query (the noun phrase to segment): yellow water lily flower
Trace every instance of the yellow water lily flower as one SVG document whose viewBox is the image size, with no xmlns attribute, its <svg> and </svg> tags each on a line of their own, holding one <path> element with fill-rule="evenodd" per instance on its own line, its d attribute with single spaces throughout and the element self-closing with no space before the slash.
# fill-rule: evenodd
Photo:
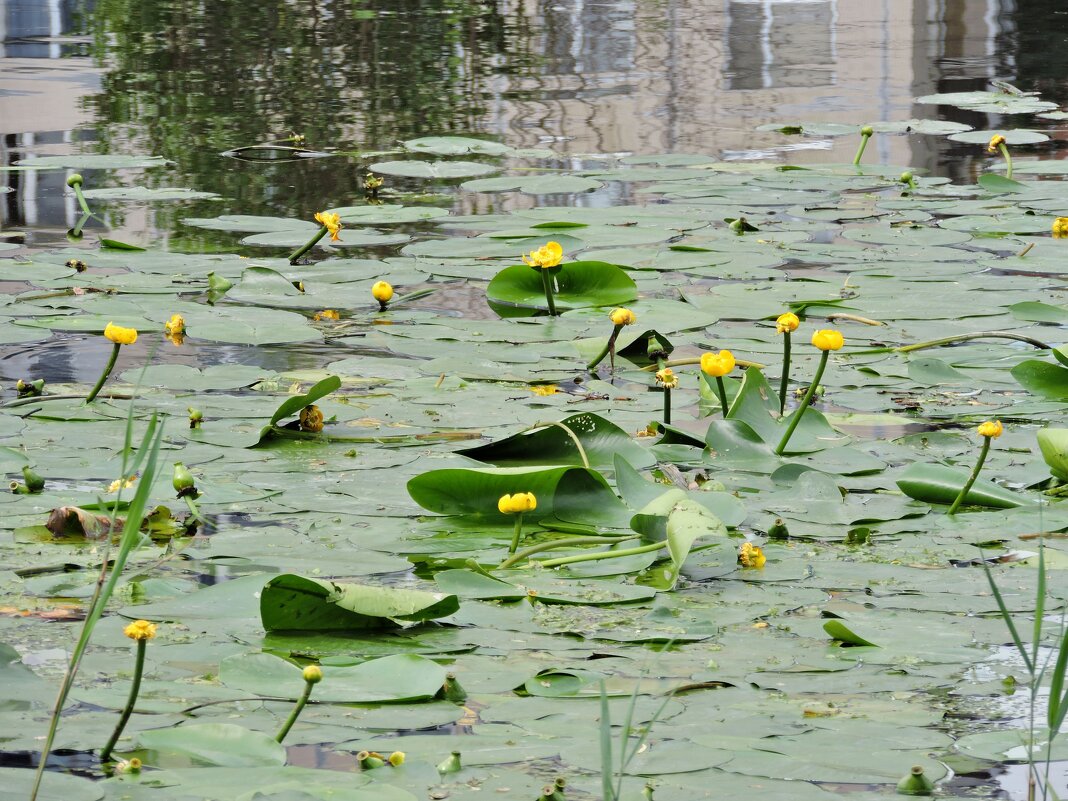
<svg viewBox="0 0 1068 801">
<path fill-rule="evenodd" d="M 503 514 L 514 514 L 532 511 L 536 508 L 536 498 L 534 494 L 529 492 L 502 495 L 498 502 L 498 509 Z"/>
<path fill-rule="evenodd" d="M 131 639 L 139 641 L 153 639 L 156 635 L 157 629 L 156 625 L 145 620 L 137 620 L 126 626 L 123 631 L 124 635 Z"/>
<path fill-rule="evenodd" d="M 138 477 L 137 475 L 132 475 L 125 479 L 120 478 L 110 483 L 107 489 L 108 494 L 117 492 L 121 489 L 128 489 L 134 486 Z"/>
<path fill-rule="evenodd" d="M 133 328 L 125 328 L 109 322 L 104 331 L 104 336 L 115 344 L 124 345 L 130 345 L 136 342 L 138 334 L 137 330 Z"/>
<path fill-rule="evenodd" d="M 536 395 L 543 396 L 548 396 L 557 393 L 559 390 L 557 384 L 542 384 L 538 385 L 533 385 L 529 387 L 529 390 Z"/>
<path fill-rule="evenodd" d="M 726 375 L 732 371 L 736 364 L 735 358 L 731 352 L 727 350 L 721 350 L 718 354 L 710 352 L 705 353 L 701 356 L 700 365 L 702 372 L 712 377 L 721 377 Z"/>
<path fill-rule="evenodd" d="M 313 318 L 315 321 L 328 320 L 339 320 L 340 318 L 339 312 L 333 309 L 325 309 L 315 313 Z"/>
<path fill-rule="evenodd" d="M 1006 144 L 1006 139 L 1003 135 L 997 134 L 990 139 L 987 149 L 989 153 L 995 153 L 1001 145 Z"/>
<path fill-rule="evenodd" d="M 183 317 L 179 314 L 173 314 L 165 324 L 164 329 L 166 335 L 171 336 L 177 334 L 183 334 L 185 331 L 185 322 Z"/>
<path fill-rule="evenodd" d="M 612 311 L 610 315 L 611 322 L 615 325 L 619 326 L 632 324 L 636 321 L 636 317 L 632 311 L 626 308 L 621 307 Z"/>
<path fill-rule="evenodd" d="M 405 763 L 405 752 L 395 751 L 390 754 L 387 760 L 392 767 L 399 767 Z"/>
<path fill-rule="evenodd" d="M 324 426 L 324 416 L 320 409 L 314 405 L 308 405 L 301 410 L 299 416 L 299 426 L 302 431 L 313 433 L 318 433 L 322 431 Z"/>
<path fill-rule="evenodd" d="M 340 216 L 338 213 L 331 213 L 325 212 L 317 212 L 313 218 L 329 231 L 331 236 L 331 241 L 340 241 L 338 234 L 342 227 Z"/>
<path fill-rule="evenodd" d="M 394 290 L 391 284 L 385 281 L 377 281 L 372 287 L 371 292 L 375 300 L 382 304 L 388 303 L 394 295 Z"/>
<path fill-rule="evenodd" d="M 550 241 L 545 245 L 536 250 L 530 252 L 529 256 L 523 256 L 523 261 L 530 266 L 542 268 L 550 268 L 559 265 L 563 256 L 563 249 L 561 245 L 554 241 Z"/>
<path fill-rule="evenodd" d="M 999 420 L 987 421 L 979 425 L 976 432 L 981 436 L 989 438 L 995 438 L 1000 437 L 1003 432 L 1003 425 Z"/>
<path fill-rule="evenodd" d="M 321 681 L 324 676 L 320 667 L 316 665 L 309 665 L 303 669 L 302 674 L 304 681 L 310 684 L 315 684 Z"/>
<path fill-rule="evenodd" d="M 1068 238 L 1068 217 L 1057 217 L 1052 224 L 1052 234 L 1054 238 Z"/>
<path fill-rule="evenodd" d="M 813 333 L 811 343 L 822 351 L 836 351 L 843 347 L 844 343 L 844 337 L 839 331 L 832 329 L 817 330 Z"/>
<path fill-rule="evenodd" d="M 766 558 L 760 547 L 756 546 L 749 542 L 746 542 L 741 545 L 738 555 L 738 562 L 742 567 L 759 569 L 763 568 L 766 562 Z"/>
<path fill-rule="evenodd" d="M 776 321 L 776 333 L 779 334 L 796 331 L 800 322 L 798 316 L 790 311 L 779 316 Z"/>
<path fill-rule="evenodd" d="M 666 389 L 674 389 L 678 387 L 679 383 L 679 377 L 669 368 L 665 368 L 655 373 L 655 381 Z"/>
</svg>

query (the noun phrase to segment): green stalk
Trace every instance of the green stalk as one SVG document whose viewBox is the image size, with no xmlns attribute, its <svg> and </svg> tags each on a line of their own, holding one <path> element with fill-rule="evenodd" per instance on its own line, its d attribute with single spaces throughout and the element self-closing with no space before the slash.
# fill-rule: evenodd
<svg viewBox="0 0 1068 801">
<path fill-rule="evenodd" d="M 924 349 L 979 339 L 990 338 L 1001 338 L 1024 342 L 1036 348 L 1047 350 L 1051 349 L 1050 345 L 1036 339 L 1012 332 L 1004 331 L 986 331 L 958 335 L 902 346 L 891 346 L 854 351 L 849 355 L 868 355 L 882 353 L 907 353 Z"/>
<path fill-rule="evenodd" d="M 551 281 L 551 276 L 547 268 L 540 268 L 543 286 L 549 313 L 552 317 L 558 315 L 555 304 Z"/>
<path fill-rule="evenodd" d="M 587 370 L 594 370 L 600 362 L 612 351 L 619 333 L 623 327 L 622 325 L 615 325 L 612 332 L 608 338 L 605 345 L 596 357 L 587 364 Z"/>
<path fill-rule="evenodd" d="M 1006 163 L 1006 179 L 1012 179 L 1013 167 L 1011 156 L 1007 147 L 1006 143 L 1002 142 L 999 146 L 1000 151 Z"/>
<path fill-rule="evenodd" d="M 543 561 L 538 564 L 543 568 L 555 567 L 575 563 L 628 556 L 651 552 L 665 548 L 668 544 L 666 540 L 661 542 L 632 548 L 613 551 L 604 551 L 585 554 L 581 554 Z"/>
<path fill-rule="evenodd" d="M 801 419 L 810 404 L 825 370 L 829 357 L 830 351 L 824 350 L 821 355 L 821 359 L 812 382 L 809 386 L 800 404 L 791 417 L 787 429 L 775 450 L 775 454 L 781 456 Z"/>
<path fill-rule="evenodd" d="M 727 404 L 725 387 L 722 376 L 716 376 L 716 380 L 717 392 L 720 400 L 723 416 L 726 417 L 728 413 L 728 404 Z"/>
<path fill-rule="evenodd" d="M 312 682 L 305 681 L 305 685 L 301 694 L 290 714 L 285 722 L 275 737 L 276 742 L 281 744 L 292 727 L 309 699 L 314 685 Z"/>
<path fill-rule="evenodd" d="M 948 510 L 947 514 L 951 515 L 955 514 L 976 481 L 990 449 L 991 441 L 991 437 L 985 437 L 980 454 L 971 474 L 958 495 Z"/>
<path fill-rule="evenodd" d="M 872 135 L 869 128 L 866 130 L 861 132 L 861 141 L 853 161 L 853 166 L 859 166 L 867 144 Z"/>
<path fill-rule="evenodd" d="M 513 555 L 518 547 L 522 531 L 523 512 L 516 513 L 513 534 L 509 549 L 509 555 Z"/>
<path fill-rule="evenodd" d="M 517 552 L 499 565 L 496 569 L 506 569 L 534 554 L 547 550 L 583 545 L 589 545 L 609 543 L 610 544 L 634 539 L 633 535 L 624 535 L 615 537 L 595 536 L 580 536 L 542 542 Z"/>
<path fill-rule="evenodd" d="M 321 226 L 320 230 L 305 244 L 292 253 L 288 258 L 291 265 L 293 264 L 319 242 L 328 232 L 327 226 Z"/>
<path fill-rule="evenodd" d="M 91 218 L 92 214 L 86 211 L 79 219 L 75 226 L 70 232 L 70 236 L 76 239 L 80 239 L 82 236 L 82 230 L 85 225 Z"/>
<path fill-rule="evenodd" d="M 81 184 L 76 182 L 72 187 L 83 214 L 87 217 L 91 216 L 92 213 L 83 194 Z"/>
<path fill-rule="evenodd" d="M 95 399 L 110 375 L 115 365 L 121 346 L 119 343 L 113 343 L 113 348 L 108 362 L 104 370 L 96 384 L 86 398 L 86 404 L 90 403 Z"/>
<path fill-rule="evenodd" d="M 132 714 L 138 695 L 142 677 L 147 645 L 147 639 L 138 639 L 135 660 L 134 674 L 129 696 L 126 705 L 114 730 L 109 740 L 102 751 L 100 757 L 101 762 L 107 762 L 127 723 Z"/>
<path fill-rule="evenodd" d="M 780 382 L 780 417 L 784 414 L 791 362 L 791 331 L 784 331 L 784 339 L 782 376 Z"/>
<path fill-rule="evenodd" d="M 183 497 L 187 505 L 194 520 L 202 523 L 206 522 L 201 514 L 194 498 L 190 495 L 185 495 Z"/>
<path fill-rule="evenodd" d="M 671 390 L 669 387 L 665 386 L 663 390 L 664 395 L 663 404 L 663 422 L 666 426 L 671 424 Z"/>
</svg>

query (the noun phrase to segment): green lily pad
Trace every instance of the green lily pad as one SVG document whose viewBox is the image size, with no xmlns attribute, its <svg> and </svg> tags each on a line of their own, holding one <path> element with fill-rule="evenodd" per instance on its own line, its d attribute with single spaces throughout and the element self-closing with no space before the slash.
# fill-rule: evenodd
<svg viewBox="0 0 1068 801">
<path fill-rule="evenodd" d="M 609 263 L 593 261 L 565 262 L 554 277 L 558 287 L 554 297 L 557 309 L 561 311 L 593 306 L 616 306 L 630 302 L 637 297 L 637 286 L 621 267 Z M 525 316 L 547 310 L 541 275 L 537 270 L 525 265 L 514 265 L 499 272 L 490 282 L 486 290 L 487 300 L 494 311 L 505 317 Z"/>
<path fill-rule="evenodd" d="M 463 161 L 424 161 L 411 160 L 407 161 L 376 162 L 367 168 L 374 173 L 400 177 L 431 179 L 451 179 L 485 175 L 499 171 L 499 167 L 483 163 Z"/>
</svg>

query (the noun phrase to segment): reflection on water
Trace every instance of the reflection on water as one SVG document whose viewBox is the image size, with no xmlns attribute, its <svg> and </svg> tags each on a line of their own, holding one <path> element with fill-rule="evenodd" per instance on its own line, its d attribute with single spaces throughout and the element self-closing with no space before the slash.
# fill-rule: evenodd
<svg viewBox="0 0 1068 801">
<path fill-rule="evenodd" d="M 0 0 L 3 78 L 0 84 L 0 155 L 6 164 L 24 156 L 74 151 L 159 153 L 177 162 L 174 170 L 149 175 L 149 181 L 218 192 L 242 212 L 303 214 L 309 209 L 352 200 L 355 175 L 367 161 L 355 156 L 344 169 L 334 159 L 281 165 L 240 164 L 218 155 L 228 149 L 302 132 L 311 147 L 370 152 L 426 132 L 476 132 L 495 135 L 516 146 L 551 146 L 569 167 L 577 155 L 592 153 L 697 151 L 737 158 L 790 153 L 791 161 L 844 160 L 849 144 L 820 139 L 786 140 L 778 133 L 752 133 L 761 122 L 811 120 L 857 123 L 943 113 L 987 126 L 987 116 L 913 105 L 914 96 L 935 91 L 981 88 L 994 76 L 1063 97 L 1068 25 L 1034 23 L 1068 18 L 1055 0 L 885 0 L 851 4 L 833 0 L 502 0 L 371 0 L 300 3 L 205 4 L 197 0 Z M 0 179 L 17 191 L 0 199 L 0 225 L 69 228 L 74 208 L 59 173 L 4 173 Z M 955 146 L 934 138 L 879 137 L 875 144 L 881 161 L 940 169 L 949 161 L 962 170 Z M 156 210 L 152 219 L 114 217 L 112 226 L 178 231 L 181 211 Z"/>
</svg>

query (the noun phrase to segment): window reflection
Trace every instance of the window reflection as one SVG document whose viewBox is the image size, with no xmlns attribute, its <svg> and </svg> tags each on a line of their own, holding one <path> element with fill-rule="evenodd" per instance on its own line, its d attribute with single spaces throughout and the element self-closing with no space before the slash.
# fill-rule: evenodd
<svg viewBox="0 0 1068 801">
<path fill-rule="evenodd" d="M 787 87 L 814 87 L 834 84 L 836 5 L 835 0 L 729 0 L 727 7 L 728 21 L 726 37 L 728 51 L 727 70 L 727 87 L 732 90 L 748 90 Z"/>
</svg>

